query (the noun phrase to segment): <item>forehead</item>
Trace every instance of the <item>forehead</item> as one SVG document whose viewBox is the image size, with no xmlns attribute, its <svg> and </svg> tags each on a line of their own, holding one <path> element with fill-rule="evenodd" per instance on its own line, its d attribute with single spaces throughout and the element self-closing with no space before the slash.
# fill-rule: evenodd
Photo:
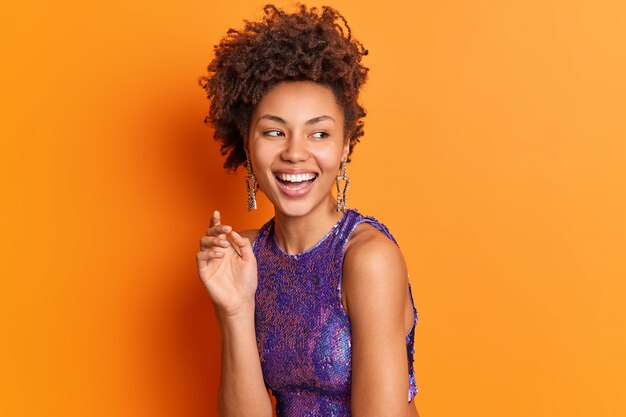
<svg viewBox="0 0 626 417">
<path fill-rule="evenodd" d="M 342 110 L 337 103 L 335 96 L 330 87 L 311 81 L 283 81 L 272 87 L 269 91 L 255 107 L 252 115 L 254 119 L 268 113 L 275 114 L 284 118 L 287 120 L 296 122 L 301 120 L 305 120 L 325 114 L 335 117 L 342 117 Z"/>
</svg>

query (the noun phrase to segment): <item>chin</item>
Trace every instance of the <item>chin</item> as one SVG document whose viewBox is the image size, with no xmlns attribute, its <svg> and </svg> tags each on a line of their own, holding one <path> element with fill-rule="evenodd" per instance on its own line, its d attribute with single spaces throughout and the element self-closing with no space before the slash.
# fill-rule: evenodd
<svg viewBox="0 0 626 417">
<path fill-rule="evenodd" d="M 284 202 L 284 201 L 277 204 L 273 204 L 275 211 L 289 217 L 300 217 L 304 216 L 308 214 L 313 210 L 314 206 L 310 202 L 304 201 L 290 201 Z"/>
</svg>

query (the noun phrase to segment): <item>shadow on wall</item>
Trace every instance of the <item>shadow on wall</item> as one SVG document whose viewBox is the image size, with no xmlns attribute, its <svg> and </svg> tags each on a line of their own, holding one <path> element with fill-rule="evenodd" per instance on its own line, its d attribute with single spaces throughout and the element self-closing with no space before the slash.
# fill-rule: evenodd
<svg viewBox="0 0 626 417">
<path fill-rule="evenodd" d="M 150 126 L 152 142 L 141 151 L 141 159 L 145 169 L 164 181 L 158 185 L 176 196 L 175 208 L 168 215 L 176 216 L 162 221 L 175 225 L 168 228 L 170 233 L 155 237 L 164 239 L 166 258 L 158 259 L 140 272 L 145 284 L 156 286 L 138 295 L 132 332 L 136 342 L 131 345 L 137 371 L 141 373 L 137 379 L 143 386 L 137 388 L 138 394 L 144 397 L 141 401 L 162 415 L 217 415 L 217 397 L 220 375 L 220 333 L 210 298 L 198 276 L 195 255 L 199 247 L 199 240 L 208 226 L 212 210 L 220 209 L 224 222 L 233 225 L 236 230 L 257 227 L 269 218 L 271 207 L 267 204 L 257 212 L 247 213 L 243 168 L 235 174 L 225 172 L 218 142 L 213 140 L 213 129 L 202 122 L 209 105 L 198 86 L 198 101 L 189 102 L 189 92 L 177 93 L 151 102 L 160 104 L 160 108 L 146 111 L 154 126 Z M 171 81 L 161 85 L 178 85 L 179 80 Z"/>
</svg>

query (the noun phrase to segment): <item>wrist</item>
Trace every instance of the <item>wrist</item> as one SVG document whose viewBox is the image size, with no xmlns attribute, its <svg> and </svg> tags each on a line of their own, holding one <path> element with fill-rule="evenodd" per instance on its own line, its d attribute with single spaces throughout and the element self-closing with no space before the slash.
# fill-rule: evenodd
<svg viewBox="0 0 626 417">
<path fill-rule="evenodd" d="M 222 321 L 238 321 L 252 317 L 253 319 L 255 310 L 255 305 L 254 300 L 241 304 L 239 307 L 231 310 L 228 310 L 221 308 L 216 309 L 216 314 L 218 318 Z"/>
</svg>

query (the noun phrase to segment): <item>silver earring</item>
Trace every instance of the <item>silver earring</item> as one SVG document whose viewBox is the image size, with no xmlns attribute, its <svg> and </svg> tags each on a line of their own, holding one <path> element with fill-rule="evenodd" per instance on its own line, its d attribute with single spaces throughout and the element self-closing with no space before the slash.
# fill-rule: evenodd
<svg viewBox="0 0 626 417">
<path fill-rule="evenodd" d="M 245 179 L 245 183 L 247 194 L 247 209 L 249 212 L 253 209 L 257 209 L 256 196 L 256 177 L 252 171 L 250 161 L 246 158 L 246 164 L 247 174 Z"/>
<path fill-rule="evenodd" d="M 336 178 L 337 194 L 337 211 L 345 211 L 347 199 L 347 193 L 349 186 L 350 181 L 346 174 L 346 164 L 347 160 L 344 158 L 341 162 L 339 176 L 338 174 Z M 341 180 L 345 180 L 345 184 L 342 192 L 341 188 L 340 183 Z"/>
</svg>

